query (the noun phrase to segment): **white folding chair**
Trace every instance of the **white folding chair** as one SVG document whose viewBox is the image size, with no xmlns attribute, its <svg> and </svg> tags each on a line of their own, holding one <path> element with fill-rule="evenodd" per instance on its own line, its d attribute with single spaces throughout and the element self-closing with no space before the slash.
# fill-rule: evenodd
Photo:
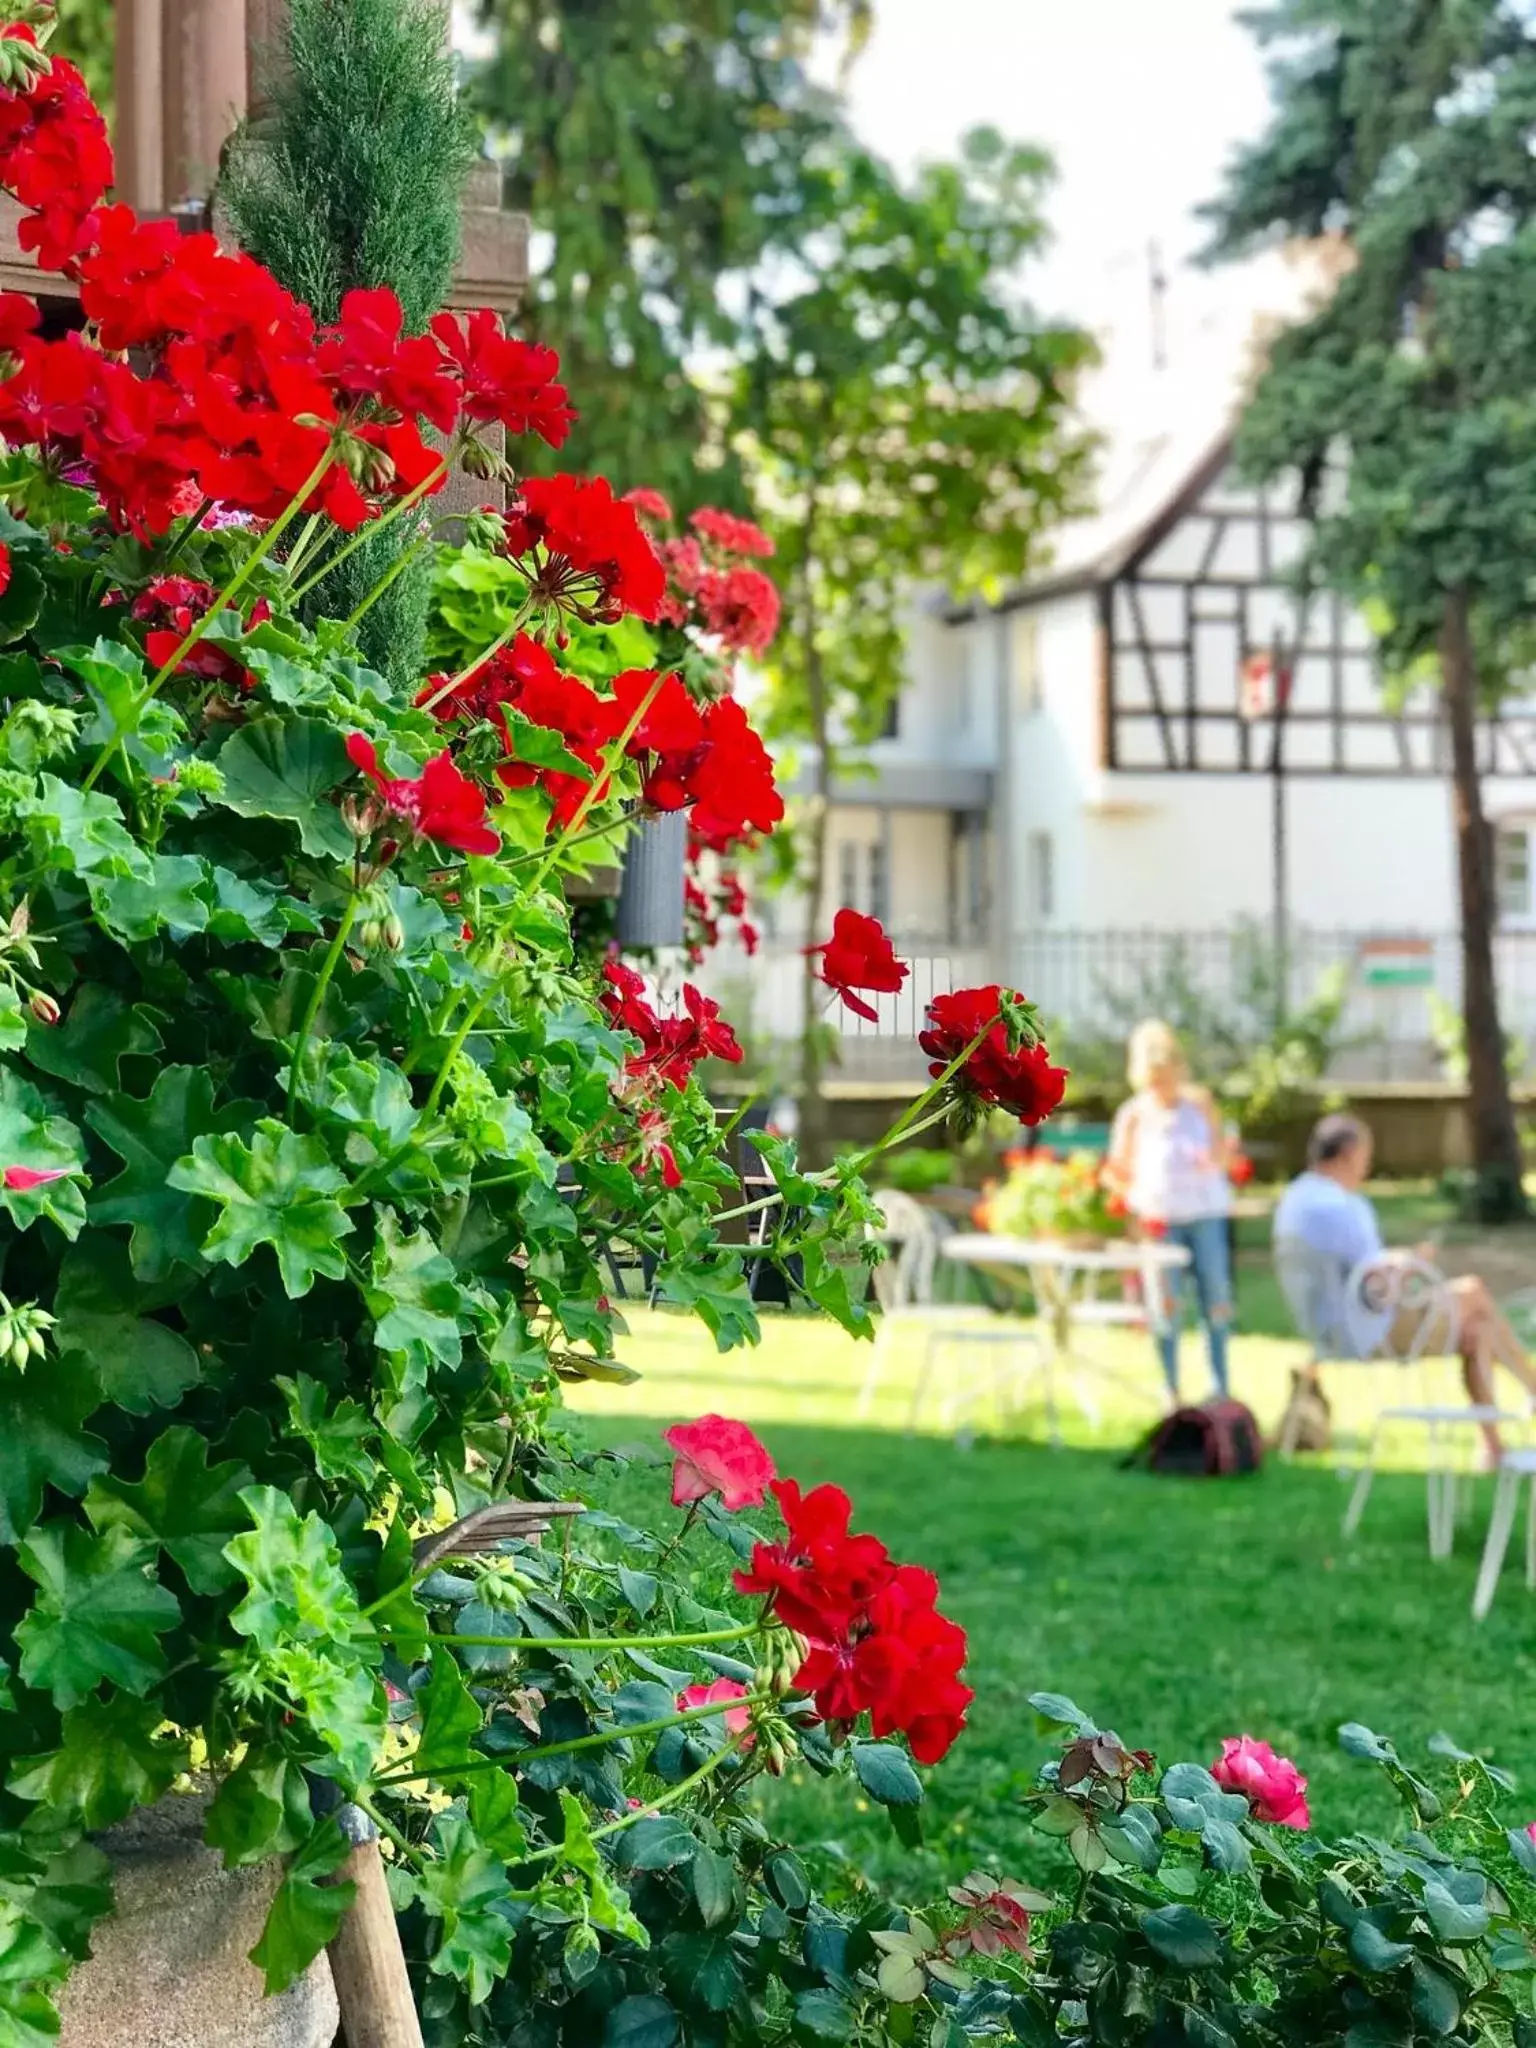
<svg viewBox="0 0 1536 2048">
<path fill-rule="evenodd" d="M 1457 1351 L 1458 1321 L 1455 1296 L 1443 1274 L 1419 1257 L 1399 1252 L 1366 1259 L 1345 1275 L 1337 1261 L 1293 1239 L 1276 1242 L 1276 1269 L 1297 1327 L 1312 1347 L 1312 1366 L 1372 1376 L 1382 1397 L 1375 1406 L 1343 1520 L 1345 1537 L 1357 1532 L 1373 1485 L 1383 1432 L 1393 1425 L 1427 1430 L 1426 1500 L 1429 1553 L 1437 1561 L 1452 1554 L 1457 1514 L 1459 1477 L 1455 1450 L 1465 1431 L 1490 1424 L 1523 1422 L 1527 1416 L 1492 1405 L 1435 1400 L 1427 1364 Z M 1405 1370 L 1420 1397 L 1403 1399 Z"/>
<path fill-rule="evenodd" d="M 873 1273 L 873 1286 L 882 1311 L 856 1407 L 857 1419 L 866 1420 L 894 1350 L 906 1334 L 916 1332 L 924 1339 L 921 1364 L 907 1425 L 910 1431 L 926 1398 L 932 1371 L 932 1340 L 935 1333 L 955 1327 L 986 1326 L 996 1319 L 980 1304 L 940 1304 L 933 1301 L 939 1246 L 947 1225 L 927 1207 L 901 1191 L 883 1191 L 876 1197 L 885 1226 L 874 1234 L 892 1254 Z"/>
</svg>

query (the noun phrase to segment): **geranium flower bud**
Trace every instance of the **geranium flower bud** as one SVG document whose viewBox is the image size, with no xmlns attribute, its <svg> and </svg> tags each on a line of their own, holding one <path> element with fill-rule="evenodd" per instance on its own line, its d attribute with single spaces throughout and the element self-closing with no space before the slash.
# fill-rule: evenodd
<svg viewBox="0 0 1536 2048">
<path fill-rule="evenodd" d="M 383 815 L 383 807 L 374 796 L 361 797 L 349 794 L 340 804 L 340 815 L 349 832 L 361 842 L 371 838 Z"/>
<path fill-rule="evenodd" d="M 53 1026 L 58 1024 L 62 1013 L 59 1005 L 55 999 L 45 991 L 35 989 L 28 998 L 28 1007 L 35 1019 L 42 1025 Z"/>
<path fill-rule="evenodd" d="M 384 921 L 383 926 L 382 941 L 384 949 L 392 953 L 398 953 L 404 950 L 406 942 L 406 936 L 403 924 L 398 915 L 391 913 Z"/>
</svg>

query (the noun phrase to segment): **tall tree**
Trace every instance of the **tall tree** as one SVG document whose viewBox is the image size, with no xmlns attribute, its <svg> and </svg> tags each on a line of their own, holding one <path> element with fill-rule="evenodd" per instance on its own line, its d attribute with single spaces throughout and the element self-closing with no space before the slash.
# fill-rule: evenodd
<svg viewBox="0 0 1536 2048">
<path fill-rule="evenodd" d="M 866 0 L 506 0 L 476 0 L 479 21 L 492 37 L 492 54 L 471 74 L 469 93 L 505 166 L 510 196 L 534 222 L 536 276 L 523 327 L 557 347 L 584 414 L 559 461 L 661 489 L 685 512 L 703 502 L 744 504 L 734 461 L 714 436 L 696 365 L 711 348 L 730 347 L 752 294 L 750 276 L 767 255 L 798 235 L 803 161 L 828 130 L 832 104 L 807 75 L 806 61 L 818 32 L 840 33 L 856 42 L 869 15 Z M 701 450 L 713 473 L 696 473 Z"/>
<path fill-rule="evenodd" d="M 290 0 L 282 64 L 260 128 L 242 127 L 227 150 L 219 191 L 241 244 L 325 321 L 335 319 L 343 296 L 352 288 L 389 286 L 401 301 L 407 331 L 420 331 L 445 300 L 460 250 L 459 194 L 476 151 L 472 124 L 460 106 L 440 0 Z M 428 599 L 428 569 L 423 558 L 392 583 L 362 622 L 362 645 L 375 666 L 403 681 L 420 674 Z M 315 607 L 329 617 L 349 617 L 414 539 L 398 528 L 362 546 L 316 588 Z"/>
<path fill-rule="evenodd" d="M 1041 205 L 1052 170 L 1047 158 L 982 129 L 967 137 L 958 163 L 926 166 L 910 186 L 846 139 L 807 178 L 810 207 L 793 283 L 764 308 L 735 393 L 735 418 L 761 515 L 775 536 L 788 616 L 773 653 L 771 727 L 811 742 L 812 786 L 799 827 L 800 879 L 814 919 L 825 905 L 828 805 L 840 752 L 873 738 L 902 679 L 905 609 L 919 585 L 967 591 L 1027 571 L 1050 524 L 1079 503 L 1090 445 L 1069 415 L 1073 375 L 1092 358 L 1092 344 L 1078 329 L 1041 322 L 1019 292 L 1019 268 L 1046 240 Z M 802 1140 L 810 1155 L 822 1150 L 820 987 L 807 960 L 801 1089 Z"/>
<path fill-rule="evenodd" d="M 1495 910 L 1490 839 L 1474 747 L 1477 710 L 1498 700 L 1531 653 L 1532 561 L 1536 559 L 1536 35 L 1522 0 L 1279 0 L 1249 21 L 1269 49 L 1275 110 L 1268 133 L 1238 154 L 1213 215 L 1216 256 L 1241 255 L 1279 236 L 1344 235 L 1352 262 L 1325 305 L 1278 340 L 1241 425 L 1240 458 L 1256 478 L 1299 469 L 1315 516 L 1309 575 L 1364 605 L 1379 629 L 1388 672 L 1407 683 L 1438 675 L 1449 736 L 1462 929 L 1463 991 L 1477 1213 L 1488 1220 L 1523 1212 L 1522 1157 L 1505 1065 L 1493 960 Z"/>
</svg>

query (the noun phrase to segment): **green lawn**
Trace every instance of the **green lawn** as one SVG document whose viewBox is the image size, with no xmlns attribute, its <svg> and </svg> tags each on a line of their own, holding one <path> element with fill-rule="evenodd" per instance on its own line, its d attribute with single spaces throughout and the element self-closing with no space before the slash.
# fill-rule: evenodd
<svg viewBox="0 0 1536 2048">
<path fill-rule="evenodd" d="M 1269 1738 L 1312 1776 L 1317 1823 L 1332 1832 L 1389 1817 L 1375 1774 L 1337 1751 L 1336 1725 L 1354 1717 L 1394 1736 L 1409 1755 L 1441 1728 L 1488 1751 L 1527 1779 L 1536 1812 L 1536 1613 L 1512 1564 L 1489 1622 L 1474 1629 L 1467 1612 L 1487 1502 L 1484 1486 L 1451 1562 L 1433 1566 L 1426 1555 L 1422 1479 L 1408 1470 L 1384 1475 L 1357 1541 L 1340 1541 L 1343 1489 L 1330 1467 L 1273 1465 L 1249 1482 L 1176 1482 L 1122 1471 L 1107 1442 L 1128 1443 L 1136 1425 L 1129 1406 L 1105 1417 L 1104 1439 L 1054 1451 L 1015 1433 L 962 1449 L 940 1434 L 905 1435 L 902 1425 L 917 1352 L 900 1346 L 867 1425 L 855 1424 L 856 1391 L 869 1351 L 800 1317 L 769 1323 L 760 1349 L 719 1359 L 693 1324 L 642 1314 L 622 1354 L 645 1376 L 631 1389 L 591 1387 L 576 1394 L 582 1429 L 595 1443 L 653 1440 L 665 1420 L 715 1409 L 754 1422 L 784 1470 L 808 1483 L 833 1478 L 853 1495 L 857 1523 L 941 1576 L 945 1606 L 971 1631 L 972 1727 L 931 1781 L 924 1863 L 897 1850 L 880 1811 L 855 1807 L 845 1788 L 792 1779 L 767 1795 L 786 1832 L 922 1897 L 940 1875 L 984 1862 L 1022 1874 L 1050 1865 L 1052 1848 L 1024 1828 L 1013 1795 L 1045 1754 L 1025 1701 L 1033 1690 L 1066 1691 L 1135 1746 L 1150 1746 L 1166 1759 L 1214 1757 L 1222 1734 L 1246 1731 Z M 1275 1338 L 1242 1337 L 1235 1358 L 1239 1389 L 1272 1418 L 1298 1348 Z M 622 1504 L 663 1509 L 668 1468 L 661 1464 L 606 1481 Z M 1141 1339 L 1117 1335 L 1103 1356 L 1155 1385 Z"/>
</svg>

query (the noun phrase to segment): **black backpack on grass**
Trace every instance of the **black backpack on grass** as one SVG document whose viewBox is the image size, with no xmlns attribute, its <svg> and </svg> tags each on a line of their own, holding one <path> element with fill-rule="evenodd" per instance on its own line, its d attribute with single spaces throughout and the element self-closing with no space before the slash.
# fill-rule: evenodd
<svg viewBox="0 0 1536 2048">
<path fill-rule="evenodd" d="M 1124 1462 L 1127 1467 L 1139 1466 L 1162 1475 L 1190 1477 L 1237 1476 L 1257 1472 L 1262 1464 L 1263 1446 L 1258 1422 L 1247 1406 L 1233 1399 L 1216 1397 L 1200 1405 L 1179 1408 L 1158 1423 Z"/>
</svg>

